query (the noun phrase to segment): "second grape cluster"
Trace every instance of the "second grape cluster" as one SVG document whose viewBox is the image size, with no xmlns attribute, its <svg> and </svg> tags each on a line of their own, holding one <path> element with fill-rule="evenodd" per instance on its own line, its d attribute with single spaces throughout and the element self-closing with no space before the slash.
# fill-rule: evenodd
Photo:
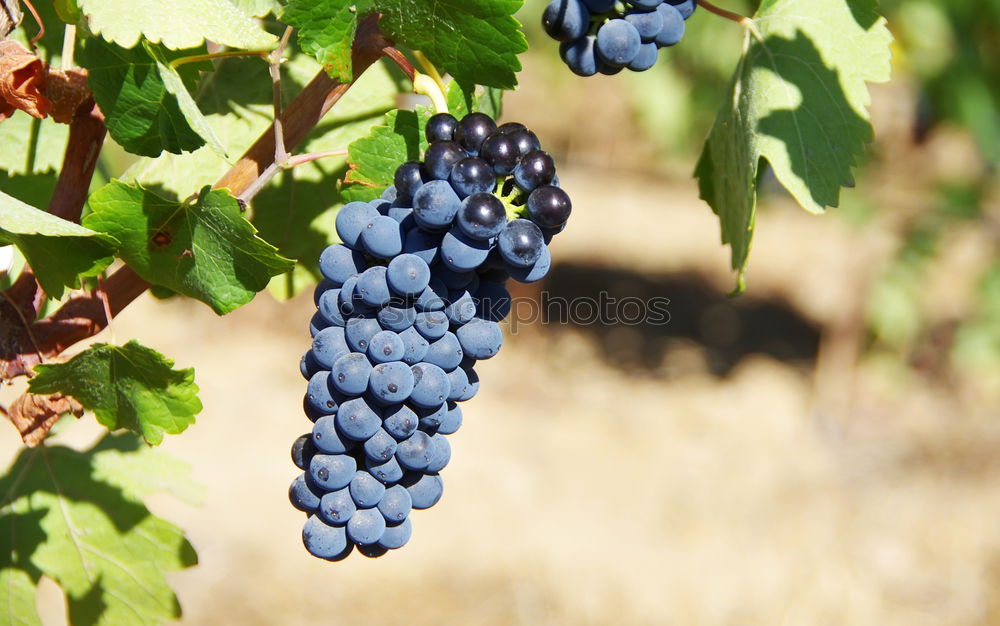
<svg viewBox="0 0 1000 626">
<path fill-rule="evenodd" d="M 554 0 L 545 8 L 542 21 L 545 31 L 554 39 L 561 42 L 560 55 L 569 68 L 579 76 L 591 76 L 598 73 L 615 74 L 626 68 L 635 71 L 646 71 L 657 62 L 659 48 L 676 45 L 685 35 L 685 22 L 695 11 L 697 4 L 695 0 Z"/>
<path fill-rule="evenodd" d="M 503 343 L 499 324 L 512 309 L 506 279 L 531 282 L 543 278 L 552 264 L 547 242 L 564 227 L 571 211 L 570 199 L 558 185 L 552 158 L 541 149 L 536 135 L 520 124 L 497 125 L 489 116 L 475 112 L 459 120 L 446 113 L 433 116 L 425 127 L 429 146 L 422 161 L 405 162 L 395 170 L 394 182 L 378 200 L 345 204 L 336 217 L 336 229 L 342 243 L 327 247 L 318 260 L 324 279 L 316 290 L 317 311 L 311 323 L 312 343 L 300 366 L 308 382 L 304 412 L 315 424 L 292 448 L 293 461 L 302 471 L 289 489 L 292 504 L 309 515 L 302 534 L 308 552 L 329 561 L 343 558 L 355 548 L 372 558 L 405 545 L 411 534 L 410 510 L 431 508 L 443 494 L 441 472 L 450 460 L 451 448 L 445 436 L 456 432 L 463 419 L 457 403 L 473 398 L 480 386 L 474 363 L 495 356 Z"/>
</svg>

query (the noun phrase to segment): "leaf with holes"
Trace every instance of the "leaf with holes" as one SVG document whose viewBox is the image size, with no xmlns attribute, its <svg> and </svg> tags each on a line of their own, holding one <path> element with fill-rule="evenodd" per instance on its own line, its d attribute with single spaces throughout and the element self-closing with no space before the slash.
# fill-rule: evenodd
<svg viewBox="0 0 1000 626">
<path fill-rule="evenodd" d="M 23 450 L 0 481 L 0 492 L 6 495 L 0 511 L 0 553 L 8 556 L 0 569 L 0 612 L 10 623 L 30 625 L 41 623 L 35 605 L 36 586 L 43 574 L 56 582 L 66 594 L 69 624 L 157 624 L 181 617 L 181 609 L 164 573 L 196 565 L 197 555 L 179 528 L 149 512 L 141 498 L 172 484 L 181 494 L 199 490 L 189 479 L 187 466 L 144 445 L 132 435 L 107 436 L 85 453 L 62 446 L 45 446 Z"/>
<path fill-rule="evenodd" d="M 117 242 L 113 237 L 86 228 L 30 206 L 0 191 L 0 245 L 12 244 L 17 246 L 33 269 L 40 284 L 49 296 L 55 298 L 61 297 L 64 287 L 77 288 L 81 287 L 81 278 L 100 274 L 113 260 Z"/>
<path fill-rule="evenodd" d="M 94 412 L 99 422 L 111 430 L 126 428 L 142 436 L 147 442 L 155 445 L 161 443 L 164 433 L 177 434 L 185 430 L 202 407 L 197 395 L 193 369 L 175 370 L 172 362 L 159 353 L 133 340 L 121 347 L 105 344 L 96 344 L 64 363 L 37 365 L 35 370 L 38 374 L 28 383 L 31 394 L 61 394 L 74 398 L 85 408 Z"/>
<path fill-rule="evenodd" d="M 270 278 L 291 269 L 294 263 L 278 254 L 274 247 L 256 236 L 256 229 L 243 217 L 238 201 L 225 190 L 211 190 L 206 186 L 194 202 L 182 203 L 165 199 L 145 189 L 114 180 L 91 195 L 89 205 L 92 211 L 84 220 L 84 225 L 94 230 L 110 234 L 121 242 L 120 257 L 143 279 L 205 302 L 219 315 L 230 312 L 250 301 L 256 293 L 266 287 Z"/>
<path fill-rule="evenodd" d="M 696 169 L 701 195 L 721 218 L 723 242 L 732 246 L 732 265 L 739 275 L 737 290 L 742 290 L 754 227 L 758 178 L 762 161 L 769 163 L 779 181 L 805 209 L 816 214 L 838 204 L 840 187 L 853 185 L 852 170 L 873 136 L 867 108 L 870 101 L 867 82 L 888 80 L 891 37 L 883 20 L 876 15 L 876 0 L 860 0 L 808 3 L 791 0 L 764 0 L 754 17 L 761 39 L 747 35 L 746 48 Z"/>
<path fill-rule="evenodd" d="M 415 111 L 400 110 L 390 111 L 386 116 L 384 125 L 374 127 L 370 135 L 350 143 L 348 151 L 349 170 L 341 186 L 341 194 L 345 201 L 376 199 L 389 186 L 393 184 L 395 171 L 402 162 L 420 159 L 428 144 L 423 130 L 432 114 L 427 109 L 420 107 Z"/>
</svg>

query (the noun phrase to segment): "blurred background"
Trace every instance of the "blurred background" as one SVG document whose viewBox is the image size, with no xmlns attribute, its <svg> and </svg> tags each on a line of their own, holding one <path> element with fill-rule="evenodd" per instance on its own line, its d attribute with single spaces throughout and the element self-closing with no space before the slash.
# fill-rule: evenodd
<svg viewBox="0 0 1000 626">
<path fill-rule="evenodd" d="M 189 624 L 710 624 L 1000 624 L 1000 79 L 1000 0 L 882 0 L 894 37 L 892 82 L 871 86 L 876 139 L 853 188 L 826 217 L 808 216 L 772 180 L 764 186 L 745 296 L 726 298 L 735 283 L 716 217 L 699 198 L 691 172 L 735 64 L 742 35 L 738 26 L 702 11 L 689 20 L 686 38 L 647 73 L 580 79 L 568 72 L 538 24 L 544 1 L 528 0 L 521 15 L 531 44 L 517 90 L 506 97 L 504 119 L 526 122 L 554 155 L 575 206 L 569 228 L 553 243 L 554 269 L 546 281 L 515 292 L 520 296 L 669 298 L 669 325 L 528 324 L 509 336 L 500 357 L 480 364 L 481 392 L 466 404 L 440 504 L 414 515 L 414 534 L 407 548 L 373 561 L 357 555 L 333 565 L 310 558 L 299 543 L 301 516 L 286 503 L 286 487 L 296 473 L 286 449 L 309 425 L 299 409 L 304 384 L 297 371 L 313 306 L 308 293 L 282 303 L 266 294 L 224 319 L 195 302 L 141 299 L 114 322 L 119 342 L 134 336 L 196 370 L 205 408 L 197 424 L 162 447 L 189 462 L 207 492 L 201 507 L 157 497 L 150 508 L 186 529 L 201 558 L 199 567 L 171 575 Z M 46 584 L 40 601 L 47 624 L 64 623 L 64 606 L 55 585 Z M 85 419 L 65 435 L 84 443 L 99 432 Z M 17 451 L 17 434 L 3 428 L 3 450 Z M 753 3 L 728 0 L 725 7 L 750 14 Z"/>
</svg>

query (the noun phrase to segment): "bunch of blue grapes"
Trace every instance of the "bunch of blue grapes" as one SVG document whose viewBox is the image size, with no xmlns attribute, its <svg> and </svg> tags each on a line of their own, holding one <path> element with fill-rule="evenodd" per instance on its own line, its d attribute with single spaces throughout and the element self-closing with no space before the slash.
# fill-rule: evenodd
<svg viewBox="0 0 1000 626">
<path fill-rule="evenodd" d="M 543 13 L 542 22 L 545 31 L 554 39 L 561 42 L 560 51 L 561 58 L 574 73 L 585 77 L 600 73 L 610 75 L 615 74 L 626 68 L 635 71 L 645 71 L 656 63 L 660 48 L 672 46 L 681 41 L 685 32 L 685 22 L 695 11 L 698 0 L 552 0 Z"/>
<path fill-rule="evenodd" d="M 311 322 L 312 345 L 301 361 L 301 372 L 308 382 L 304 408 L 314 427 L 292 445 L 293 462 L 303 471 L 290 486 L 291 503 L 309 515 L 302 533 L 306 549 L 316 557 L 339 561 L 356 548 L 365 556 L 376 557 L 404 545 L 411 536 L 411 510 L 431 508 L 443 494 L 442 472 L 452 456 L 448 436 L 462 425 L 461 402 L 471 399 L 480 389 L 475 362 L 495 356 L 503 343 L 500 323 L 510 312 L 511 302 L 505 281 L 534 282 L 546 276 L 552 262 L 547 243 L 564 228 L 571 211 L 570 197 L 559 187 L 553 160 L 541 147 L 537 136 L 520 123 L 498 125 L 487 115 L 473 112 L 460 120 L 444 112 L 429 119 L 425 130 L 429 144 L 422 162 L 404 162 L 395 172 L 394 183 L 374 202 L 349 202 L 338 213 L 335 226 L 342 243 L 327 247 L 318 260 L 323 279 L 314 293 L 317 310 Z"/>
</svg>

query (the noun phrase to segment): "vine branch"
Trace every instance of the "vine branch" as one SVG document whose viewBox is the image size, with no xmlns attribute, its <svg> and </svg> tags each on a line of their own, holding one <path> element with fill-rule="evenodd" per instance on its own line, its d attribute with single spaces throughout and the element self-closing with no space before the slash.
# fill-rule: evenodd
<svg viewBox="0 0 1000 626">
<path fill-rule="evenodd" d="M 29 326 L 37 341 L 37 354 L 24 349 L 31 341 L 25 328 L 13 333 L 13 325 L 0 325 L 0 378 L 7 379 L 28 374 L 41 359 L 56 356 L 74 344 L 101 331 L 111 319 L 151 286 L 126 265 L 102 280 L 100 288 L 74 296 L 52 315 Z M 91 101 L 79 108 L 70 130 L 70 138 L 59 179 L 50 207 L 52 214 L 78 222 L 106 131 L 100 110 Z M 339 83 L 321 70 L 275 120 L 284 133 L 282 143 L 287 155 L 297 146 L 351 87 L 353 83 Z M 239 198 L 253 186 L 262 186 L 259 182 L 270 168 L 275 168 L 276 142 L 275 124 L 271 125 L 216 184 L 214 188 L 225 188 Z M 352 52 L 352 61 L 356 76 L 362 74 L 383 55 L 383 50 L 393 44 L 377 28 L 378 15 L 373 15 L 362 21 L 357 29 Z M 3 302 L 19 311 L 30 311 L 34 317 L 44 297 L 32 273 L 27 268 L 6 294 L 14 303 Z M 290 163 L 306 162 L 341 152 L 294 156 Z M 4 321 L 5 311 L 0 308 L 0 321 Z"/>
<path fill-rule="evenodd" d="M 739 24 L 753 35 L 757 40 L 762 41 L 762 37 L 757 29 L 756 24 L 753 19 L 734 12 L 732 12 L 717 6 L 706 0 L 696 0 L 696 4 L 702 7 L 709 12 Z"/>
</svg>

